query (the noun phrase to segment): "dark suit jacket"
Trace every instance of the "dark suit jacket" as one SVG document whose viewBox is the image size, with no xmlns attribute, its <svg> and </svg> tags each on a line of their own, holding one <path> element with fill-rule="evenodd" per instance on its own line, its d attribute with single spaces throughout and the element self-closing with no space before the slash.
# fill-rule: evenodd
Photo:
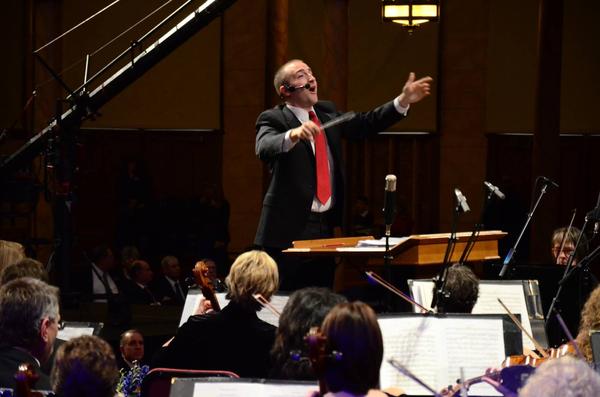
<svg viewBox="0 0 600 397">
<path fill-rule="evenodd" d="M 0 387 L 14 389 L 15 385 L 14 375 L 18 370 L 19 365 L 26 363 L 32 364 L 39 378 L 34 387 L 35 390 L 51 390 L 50 380 L 48 376 L 42 372 L 41 373 L 40 367 L 34 357 L 23 350 L 7 346 L 2 346 L 0 349 Z"/>
<path fill-rule="evenodd" d="M 292 241 L 300 236 L 304 229 L 309 215 L 316 188 L 315 156 L 309 142 L 301 141 L 285 154 L 282 150 L 285 132 L 302 124 L 284 104 L 260 113 L 256 125 L 256 155 L 268 164 L 272 175 L 270 185 L 264 199 L 261 215 L 255 240 L 256 245 L 273 248 L 288 248 Z M 391 101 L 369 112 L 359 113 L 352 120 L 326 130 L 327 141 L 333 160 L 334 187 L 333 185 L 334 201 L 331 214 L 333 226 L 341 225 L 344 201 L 344 179 L 341 138 L 360 139 L 383 130 L 403 118 L 397 111 Z M 340 114 L 331 102 L 319 102 L 313 107 L 322 125 Z"/>
<path fill-rule="evenodd" d="M 275 327 L 259 319 L 255 312 L 247 312 L 234 302 L 230 302 L 221 312 L 191 316 L 187 322 L 180 327 L 174 339 L 167 348 L 162 348 L 155 356 L 152 363 L 152 367 L 161 367 L 212 370 L 226 370 L 234 372 L 242 377 L 250 377 L 263 378 L 267 376 L 269 367 L 269 353 L 275 337 Z"/>
<path fill-rule="evenodd" d="M 179 305 L 183 305 L 185 302 L 185 298 L 178 297 L 172 287 L 170 283 L 165 276 L 162 275 L 155 279 L 151 286 L 151 290 L 152 290 L 157 300 L 162 303 Z M 188 289 L 184 282 L 180 281 L 179 280 L 179 284 L 182 290 L 184 297 L 187 295 L 187 291 Z"/>
<path fill-rule="evenodd" d="M 158 301 L 148 286 L 145 290 L 132 280 L 128 280 L 122 284 L 122 293 L 126 302 L 130 304 L 137 304 L 148 305 L 154 303 L 158 303 Z"/>
</svg>

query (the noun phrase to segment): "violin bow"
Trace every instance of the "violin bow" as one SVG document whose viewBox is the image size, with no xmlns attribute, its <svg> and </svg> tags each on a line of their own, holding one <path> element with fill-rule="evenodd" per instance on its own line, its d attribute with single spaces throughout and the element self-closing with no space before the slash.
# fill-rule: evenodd
<svg viewBox="0 0 600 397">
<path fill-rule="evenodd" d="M 420 379 L 410 371 L 396 359 L 391 358 L 387 360 L 389 364 L 399 372 L 412 380 L 420 385 L 431 393 L 436 397 L 442 397 L 441 394 L 436 391 Z"/>
<path fill-rule="evenodd" d="M 502 301 L 500 298 L 497 298 L 498 301 L 503 308 L 507 313 L 511 319 L 524 334 L 531 340 L 535 347 L 540 353 L 544 358 L 550 357 L 543 347 L 539 344 L 535 338 L 527 332 L 520 321 L 516 317 L 508 308 Z"/>
<path fill-rule="evenodd" d="M 281 313 L 276 309 L 274 305 L 273 305 L 265 298 L 259 293 L 255 293 L 257 294 L 253 294 L 253 298 L 264 307 L 271 311 L 274 314 L 278 317 L 280 317 Z"/>
<path fill-rule="evenodd" d="M 574 348 L 576 352 L 578 357 L 585 362 L 585 358 L 581 352 L 576 341 L 566 325 L 562 317 L 556 309 L 554 309 L 554 312 L 557 319 L 563 331 L 569 340 L 569 341 Z"/>
<path fill-rule="evenodd" d="M 432 313 L 432 310 L 426 308 L 404 293 L 397 288 L 393 285 L 375 273 L 371 271 L 366 271 L 365 273 L 367 277 L 382 286 L 394 293 L 401 298 L 417 307 L 424 313 Z"/>
</svg>

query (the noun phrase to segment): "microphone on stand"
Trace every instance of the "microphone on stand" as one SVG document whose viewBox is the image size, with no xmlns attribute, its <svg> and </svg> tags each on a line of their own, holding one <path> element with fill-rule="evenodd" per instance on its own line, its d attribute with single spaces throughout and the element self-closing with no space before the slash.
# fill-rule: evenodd
<svg viewBox="0 0 600 397">
<path fill-rule="evenodd" d="M 457 201 L 457 207 L 461 212 L 465 213 L 470 211 L 470 208 L 467 202 L 466 198 L 459 189 L 455 188 L 454 191 Z"/>
<path fill-rule="evenodd" d="M 484 181 L 484 185 L 488 188 L 488 190 L 494 194 L 500 199 L 505 199 L 505 197 L 504 193 L 500 191 L 498 187 L 487 181 Z"/>
<path fill-rule="evenodd" d="M 396 175 L 390 174 L 385 177 L 385 185 L 384 206 L 383 210 L 384 216 L 384 221 L 386 230 L 385 235 L 390 237 L 391 233 L 391 227 L 393 223 L 396 213 L 396 202 L 395 198 L 396 192 L 396 184 L 397 180 Z"/>
<path fill-rule="evenodd" d="M 557 183 L 550 179 L 544 176 L 540 176 L 539 178 L 544 182 L 547 184 L 549 184 L 556 188 L 559 188 L 559 185 Z"/>
</svg>

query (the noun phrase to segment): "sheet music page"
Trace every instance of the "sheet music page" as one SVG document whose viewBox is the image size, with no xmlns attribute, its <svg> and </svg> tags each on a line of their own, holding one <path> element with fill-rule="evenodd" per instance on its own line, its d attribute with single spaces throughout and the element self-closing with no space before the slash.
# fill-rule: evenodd
<svg viewBox="0 0 600 397">
<path fill-rule="evenodd" d="M 520 320 L 525 330 L 532 336 L 531 325 L 527 308 L 523 286 L 521 280 L 513 283 L 480 283 L 480 292 L 478 300 L 473 310 L 473 314 L 507 314 L 496 298 L 500 298 L 503 302 L 513 314 L 521 314 Z M 523 332 L 522 338 L 523 342 L 523 346 L 532 350 L 536 349 L 533 343 Z"/>
<path fill-rule="evenodd" d="M 442 318 L 443 328 L 442 336 L 445 340 L 442 344 L 447 364 L 447 378 L 439 384 L 440 388 L 455 383 L 461 376 L 460 368 L 463 368 L 465 378 L 468 379 L 483 375 L 487 368 L 498 368 L 505 357 L 503 326 L 501 319 L 453 318 Z M 470 395 L 485 396 L 500 396 L 498 392 L 488 384 L 482 383 L 471 386 Z"/>
<path fill-rule="evenodd" d="M 279 397 L 283 396 L 290 397 L 306 397 L 311 392 L 318 391 L 318 384 L 310 385 L 286 384 L 265 384 L 249 382 L 195 382 L 194 388 L 193 397 L 245 397 L 249 396 L 258 397 Z"/>
<path fill-rule="evenodd" d="M 466 379 L 484 374 L 487 368 L 498 366 L 504 358 L 504 339 L 501 319 L 458 317 L 437 318 L 430 316 L 380 318 L 379 322 L 384 342 L 384 358 L 381 369 L 380 378 L 382 388 L 394 386 L 400 387 L 409 395 L 433 395 L 429 391 L 396 370 L 386 360 L 390 358 L 394 358 L 413 374 L 430 387 L 437 391 L 449 385 L 453 385 L 460 376 L 460 368 L 463 367 Z M 497 391 L 485 384 L 472 386 L 472 395 L 487 396 L 499 396 Z"/>
<path fill-rule="evenodd" d="M 513 314 L 521 314 L 521 321 L 525 330 L 532 336 L 531 325 L 527 308 L 525 295 L 523 286 L 521 281 L 507 282 L 498 282 L 481 280 L 479 286 L 479 296 L 472 312 L 474 314 L 506 314 L 506 312 L 499 303 L 497 298 L 500 298 Z M 416 302 L 428 308 L 432 300 L 434 283 L 430 280 L 411 280 L 411 284 L 410 289 Z M 524 348 L 535 349 L 533 342 L 523 333 L 522 338 Z M 421 310 L 413 306 L 414 312 L 419 313 Z"/>
<path fill-rule="evenodd" d="M 189 290 L 182 313 L 179 326 L 183 325 L 191 315 L 193 315 L 203 296 L 199 290 Z M 260 319 L 268 323 L 278 327 L 279 323 L 279 317 L 266 308 L 262 308 L 257 314 Z M 289 298 L 287 295 L 275 295 L 271 297 L 271 304 L 281 313 Z M 225 307 L 230 301 L 226 298 L 226 293 L 216 293 L 215 296 L 221 308 Z"/>
<path fill-rule="evenodd" d="M 430 306 L 432 301 L 433 295 L 434 282 L 428 279 L 429 280 L 409 280 L 409 285 L 412 296 L 415 301 L 425 307 L 431 310 Z M 413 311 L 416 313 L 420 313 L 421 309 L 414 305 L 413 306 Z"/>
<path fill-rule="evenodd" d="M 94 329 L 93 327 L 69 327 L 67 323 L 64 329 L 58 331 L 57 338 L 64 341 L 68 341 L 76 337 L 87 335 L 89 336 L 93 335 Z"/>
<path fill-rule="evenodd" d="M 437 384 L 444 378 L 446 358 L 439 354 L 442 350 L 439 323 L 435 317 L 427 316 L 383 318 L 378 319 L 382 333 L 384 346 L 384 359 L 381 367 L 380 376 L 381 388 L 396 386 L 402 388 L 409 395 L 430 395 L 431 393 L 409 378 L 401 374 L 388 363 L 387 359 L 394 358 L 425 383 L 435 389 Z"/>
</svg>

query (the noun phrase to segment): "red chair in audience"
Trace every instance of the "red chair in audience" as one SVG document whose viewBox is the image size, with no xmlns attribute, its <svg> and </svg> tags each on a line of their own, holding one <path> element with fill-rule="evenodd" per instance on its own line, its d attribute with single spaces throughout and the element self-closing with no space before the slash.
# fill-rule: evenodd
<svg viewBox="0 0 600 397">
<path fill-rule="evenodd" d="M 169 397 L 171 381 L 174 378 L 207 377 L 216 377 L 239 378 L 239 375 L 229 371 L 205 370 L 192 370 L 168 368 L 154 368 L 147 373 L 142 382 L 141 393 L 141 397 Z"/>
</svg>

